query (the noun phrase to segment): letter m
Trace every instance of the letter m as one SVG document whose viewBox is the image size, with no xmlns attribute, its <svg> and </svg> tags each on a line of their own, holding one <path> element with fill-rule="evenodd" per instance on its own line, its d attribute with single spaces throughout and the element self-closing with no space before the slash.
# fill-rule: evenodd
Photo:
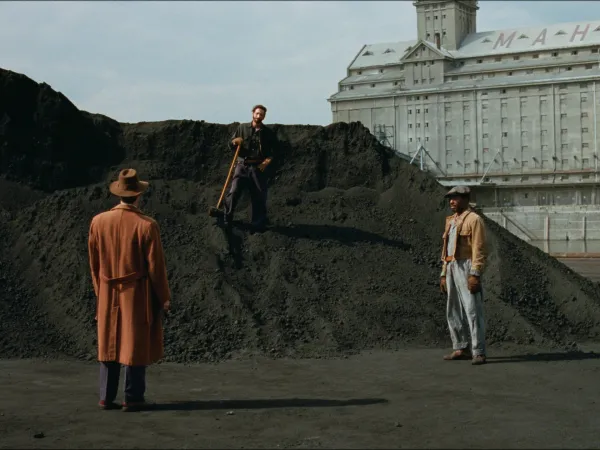
<svg viewBox="0 0 600 450">
<path fill-rule="evenodd" d="M 504 32 L 501 32 L 495 44 L 494 45 L 493 49 L 496 49 L 499 45 L 503 47 L 509 48 L 512 42 L 516 35 L 516 31 L 513 31 L 505 40 L 505 37 Z"/>
</svg>

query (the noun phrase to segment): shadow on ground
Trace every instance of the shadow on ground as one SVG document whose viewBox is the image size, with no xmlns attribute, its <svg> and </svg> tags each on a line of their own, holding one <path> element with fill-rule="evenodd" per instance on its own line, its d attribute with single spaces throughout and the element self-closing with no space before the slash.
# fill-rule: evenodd
<svg viewBox="0 0 600 450">
<path fill-rule="evenodd" d="M 540 362 L 563 361 L 570 361 L 587 360 L 600 359 L 600 354 L 592 352 L 588 353 L 580 352 L 564 352 L 560 353 L 544 353 L 520 355 L 501 357 L 487 357 L 487 363 L 504 363 L 527 362 Z"/>
<path fill-rule="evenodd" d="M 260 409 L 283 408 L 311 408 L 334 407 L 363 406 L 377 404 L 387 404 L 389 400 L 376 398 L 372 399 L 357 399 L 341 400 L 319 399 L 307 399 L 291 398 L 289 399 L 265 399 L 243 400 L 225 400 L 203 401 L 187 401 L 164 403 L 156 404 L 153 409 L 159 411 L 168 411 L 213 410 L 225 409 L 229 410 L 242 409 Z"/>
<path fill-rule="evenodd" d="M 346 245 L 351 245 L 357 242 L 364 242 L 374 244 L 380 244 L 404 250 L 409 250 L 411 246 L 401 241 L 386 238 L 382 236 L 353 227 L 346 227 L 330 225 L 295 224 L 291 226 L 283 226 L 277 225 L 269 226 L 267 230 L 276 233 L 292 238 L 300 238 L 316 240 L 335 240 Z M 233 221 L 234 228 L 246 231 L 253 232 L 254 230 L 250 224 L 239 221 Z"/>
</svg>

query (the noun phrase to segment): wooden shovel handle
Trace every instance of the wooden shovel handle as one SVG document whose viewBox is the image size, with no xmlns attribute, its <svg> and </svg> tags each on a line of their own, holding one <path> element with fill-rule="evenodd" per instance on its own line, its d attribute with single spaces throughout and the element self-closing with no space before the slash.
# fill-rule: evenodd
<svg viewBox="0 0 600 450">
<path fill-rule="evenodd" d="M 235 164 L 237 160 L 240 148 L 240 145 L 238 145 L 235 152 L 233 159 L 231 163 L 227 178 L 222 190 L 220 197 L 217 204 L 217 209 L 219 209 L 223 200 L 225 193 L 230 181 Z"/>
</svg>

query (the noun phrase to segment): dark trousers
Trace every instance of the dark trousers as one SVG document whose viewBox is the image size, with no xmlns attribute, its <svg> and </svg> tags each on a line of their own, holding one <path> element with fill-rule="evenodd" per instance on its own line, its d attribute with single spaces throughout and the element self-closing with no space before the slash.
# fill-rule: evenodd
<svg viewBox="0 0 600 450">
<path fill-rule="evenodd" d="M 250 193 L 252 208 L 252 216 L 251 221 L 253 225 L 258 226 L 266 225 L 267 217 L 267 176 L 255 165 L 246 165 L 242 163 L 237 163 L 235 167 L 230 189 L 226 195 L 224 201 L 224 205 L 225 221 L 229 223 L 233 220 L 234 211 L 244 188 L 248 188 Z"/>
<path fill-rule="evenodd" d="M 121 365 L 117 362 L 100 362 L 100 368 L 99 387 L 100 399 L 106 403 L 110 403 L 114 401 L 117 394 L 121 369 Z M 146 386 L 145 380 L 146 370 L 146 366 L 125 366 L 124 397 L 125 402 L 143 402 Z"/>
</svg>

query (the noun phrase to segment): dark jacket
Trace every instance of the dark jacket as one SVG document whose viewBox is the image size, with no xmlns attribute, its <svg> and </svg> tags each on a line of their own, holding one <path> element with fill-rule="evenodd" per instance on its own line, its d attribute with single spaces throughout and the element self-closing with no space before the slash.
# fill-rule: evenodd
<svg viewBox="0 0 600 450">
<path fill-rule="evenodd" d="M 278 140 L 274 131 L 263 123 L 259 131 L 254 130 L 251 123 L 241 123 L 232 136 L 229 142 L 229 148 L 235 151 L 235 146 L 231 141 L 238 137 L 242 137 L 243 141 L 238 157 L 261 162 L 268 157 L 273 159 L 278 147 Z"/>
</svg>

